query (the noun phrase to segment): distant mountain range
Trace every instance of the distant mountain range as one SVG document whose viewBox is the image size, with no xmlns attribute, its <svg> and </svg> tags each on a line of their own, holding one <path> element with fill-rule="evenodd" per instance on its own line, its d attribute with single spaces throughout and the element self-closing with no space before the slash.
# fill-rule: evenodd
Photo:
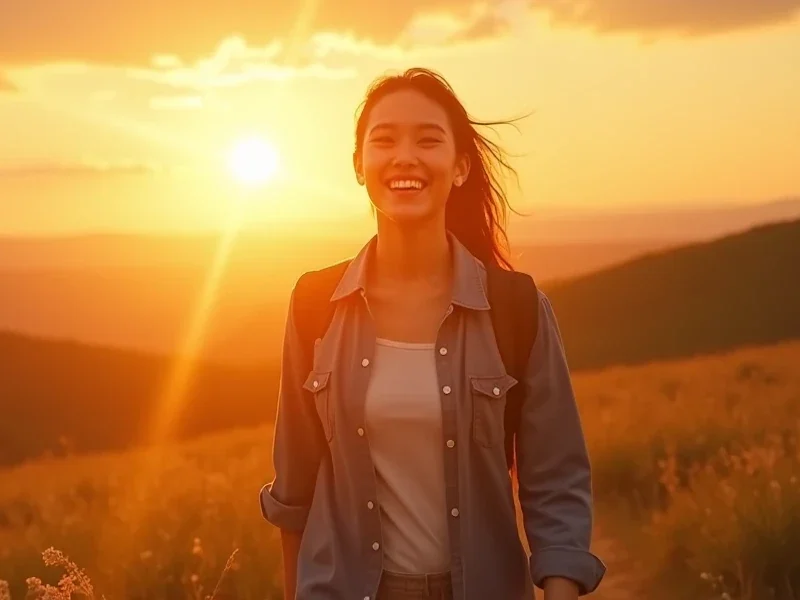
<svg viewBox="0 0 800 600">
<path fill-rule="evenodd" d="M 796 219 L 800 218 L 800 197 L 785 197 L 762 203 L 738 203 L 722 202 L 700 206 L 690 205 L 679 207 L 656 209 L 644 206 L 640 209 L 590 211 L 565 210 L 560 212 L 550 211 L 522 221 L 512 229 L 520 243 L 545 243 L 569 241 L 582 243 L 604 241 L 624 242 L 661 240 L 684 244 L 696 241 L 704 241 L 743 231 L 762 224 Z"/>
<path fill-rule="evenodd" d="M 542 285 L 555 306 L 571 368 L 578 370 L 692 355 L 800 338 L 800 220 L 766 225 L 716 240 L 656 251 L 572 280 Z M 161 394 L 174 358 L 23 336 L 9 333 L 0 335 L 0 397 L 4 409 L 0 421 L 0 463 L 15 462 L 66 446 L 81 451 L 124 447 L 140 440 L 162 399 Z M 227 341 L 231 346 L 262 348 L 263 364 L 247 368 L 216 365 L 206 362 L 199 365 L 185 413 L 178 418 L 178 436 L 185 437 L 215 430 L 267 421 L 274 413 L 277 384 L 277 352 L 282 334 L 283 313 L 258 306 Z M 58 297 L 44 301 L 57 308 Z M 147 322 L 138 321 L 130 326 L 147 327 Z M 106 310 L 101 304 L 94 305 L 96 312 Z M 139 284 L 148 285 L 143 275 Z"/>
<path fill-rule="evenodd" d="M 0 238 L 0 330 L 166 354 L 179 353 L 183 337 L 198 304 L 221 242 L 219 236 L 106 235 L 53 238 Z M 677 210 L 638 214 L 536 214 L 512 227 L 511 234 L 516 266 L 547 287 L 617 265 L 642 255 L 709 239 L 710 234 L 728 235 L 748 228 L 768 218 L 776 221 L 800 217 L 800 199 L 790 199 L 757 205 Z M 275 341 L 282 333 L 289 288 L 302 272 L 353 255 L 366 240 L 333 229 L 329 236 L 293 231 L 280 235 L 248 231 L 239 236 L 226 259 L 221 280 L 215 288 L 212 311 L 205 316 L 204 357 L 237 365 L 276 359 Z M 262 337 L 252 338 L 252 322 Z M 242 329 L 250 334 L 243 343 Z"/>
</svg>

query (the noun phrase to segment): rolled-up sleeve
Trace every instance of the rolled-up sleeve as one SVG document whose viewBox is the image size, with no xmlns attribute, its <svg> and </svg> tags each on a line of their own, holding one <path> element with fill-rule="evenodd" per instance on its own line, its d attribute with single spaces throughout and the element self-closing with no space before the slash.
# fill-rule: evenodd
<svg viewBox="0 0 800 600">
<path fill-rule="evenodd" d="M 519 481 L 519 497 L 526 535 L 531 549 L 530 567 L 533 583 L 542 589 L 546 577 L 556 576 L 570 579 L 578 583 L 580 595 L 588 594 L 597 588 L 607 569 L 600 559 L 590 552 L 593 512 L 590 463 L 560 333 L 552 307 L 547 297 L 540 292 L 536 309 L 539 313 L 538 333 L 532 349 L 525 381 L 527 389 L 516 447 Z"/>
<path fill-rule="evenodd" d="M 314 492 L 322 451 L 320 424 L 310 394 L 303 387 L 308 371 L 294 316 L 296 286 L 291 295 L 284 336 L 277 410 L 273 442 L 274 478 L 260 490 L 260 504 L 263 517 L 279 528 L 299 532 L 305 528 Z"/>
</svg>

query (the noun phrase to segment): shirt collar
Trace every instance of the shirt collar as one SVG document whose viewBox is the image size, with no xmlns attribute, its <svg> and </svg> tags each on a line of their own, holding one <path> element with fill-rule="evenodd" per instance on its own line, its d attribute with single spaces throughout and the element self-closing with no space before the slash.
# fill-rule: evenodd
<svg viewBox="0 0 800 600">
<path fill-rule="evenodd" d="M 488 310 L 490 306 L 486 292 L 486 269 L 482 262 L 473 255 L 452 233 L 448 231 L 448 239 L 451 245 L 452 251 L 454 274 L 454 280 L 452 294 L 452 303 L 472 310 Z M 346 297 L 356 292 L 366 295 L 367 285 L 367 267 L 374 253 L 377 236 L 373 236 L 370 240 L 359 252 L 346 269 L 330 300 L 334 302 Z"/>
</svg>

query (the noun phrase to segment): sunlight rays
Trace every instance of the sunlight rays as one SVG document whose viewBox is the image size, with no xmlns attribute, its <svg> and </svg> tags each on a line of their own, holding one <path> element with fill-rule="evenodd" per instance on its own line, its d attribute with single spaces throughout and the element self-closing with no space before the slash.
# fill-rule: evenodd
<svg viewBox="0 0 800 600">
<path fill-rule="evenodd" d="M 233 202 L 231 206 L 231 217 L 205 278 L 202 290 L 188 319 L 188 326 L 183 340 L 176 352 L 176 358 L 160 393 L 157 413 L 152 415 L 145 441 L 148 448 L 140 453 L 139 458 L 126 476 L 129 480 L 132 492 L 118 508 L 118 519 L 123 519 L 130 527 L 131 535 L 122 541 L 111 534 L 113 527 L 106 527 L 100 538 L 99 545 L 104 561 L 111 565 L 116 557 L 126 556 L 126 550 L 135 549 L 141 543 L 139 533 L 148 514 L 148 505 L 159 493 L 155 474 L 164 459 L 166 448 L 174 435 L 174 426 L 188 400 L 187 392 L 191 385 L 197 360 L 204 345 L 208 327 L 216 303 L 231 251 L 241 229 L 247 202 Z M 291 63 L 303 51 L 301 42 L 307 35 L 318 6 L 318 0 L 305 0 L 291 33 L 287 59 Z M 123 124 L 140 134 L 135 124 Z M 173 144 L 180 141 L 166 138 L 165 143 Z M 279 94 L 283 86 L 276 86 L 274 93 Z M 262 176 L 264 172 L 262 166 L 257 175 Z M 143 132 L 152 133 L 148 127 Z"/>
<path fill-rule="evenodd" d="M 197 362 L 204 346 L 207 329 L 220 293 L 221 285 L 232 250 L 242 226 L 245 207 L 244 203 L 235 203 L 227 226 L 221 238 L 193 309 L 190 313 L 185 334 L 159 396 L 157 412 L 152 416 L 146 436 L 141 442 L 144 448 L 132 462 L 131 472 L 126 474 L 132 491 L 117 508 L 117 518 L 128 524 L 131 534 L 127 539 L 112 538 L 107 534 L 112 528 L 107 526 L 99 541 L 102 559 L 110 564 L 125 556 L 141 542 L 137 533 L 147 519 L 149 506 L 159 493 L 158 486 L 155 476 L 164 461 L 168 445 L 174 441 L 175 424 L 190 398 L 187 393 L 191 386 Z"/>
</svg>

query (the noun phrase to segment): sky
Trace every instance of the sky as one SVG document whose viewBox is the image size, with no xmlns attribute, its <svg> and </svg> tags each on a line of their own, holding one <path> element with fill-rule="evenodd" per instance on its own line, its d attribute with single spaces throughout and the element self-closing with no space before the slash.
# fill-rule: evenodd
<svg viewBox="0 0 800 600">
<path fill-rule="evenodd" d="M 713 2 L 690 0 L 485 0 L 411 0 L 380 5 L 370 0 L 303 0 L 294 4 L 268 0 L 190 1 L 186 0 L 0 0 L 0 234 L 25 236 L 94 231 L 204 231 L 218 228 L 235 213 L 253 225 L 305 231 L 351 223 L 354 231 L 371 226 L 369 204 L 352 171 L 354 114 L 372 78 L 413 66 L 431 67 L 446 76 L 473 117 L 489 120 L 526 116 L 517 126 L 498 129 L 496 138 L 511 152 L 520 180 L 509 184 L 512 206 L 526 212 L 589 212 L 764 202 L 800 192 L 800 0 L 732 0 Z M 273 147 L 279 159 L 274 180 L 256 190 L 232 177 L 227 159 L 238 140 L 257 135 Z"/>
</svg>

